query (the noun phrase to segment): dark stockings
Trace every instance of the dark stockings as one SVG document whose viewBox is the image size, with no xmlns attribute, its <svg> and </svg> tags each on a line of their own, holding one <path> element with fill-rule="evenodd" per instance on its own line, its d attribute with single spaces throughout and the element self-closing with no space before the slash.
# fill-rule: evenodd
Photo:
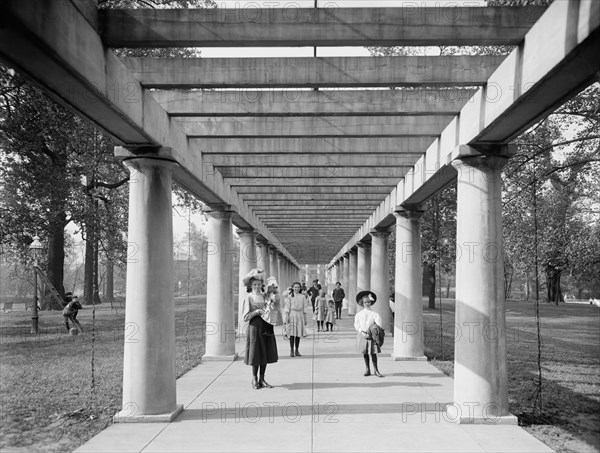
<svg viewBox="0 0 600 453">
<path fill-rule="evenodd" d="M 371 354 L 371 360 L 373 364 L 374 372 L 376 376 L 382 377 L 378 369 L 378 363 L 377 354 Z M 370 369 L 369 358 L 369 354 L 363 354 L 363 357 L 365 364 L 366 369 L 364 374 L 365 376 L 369 376 L 371 374 Z"/>
<path fill-rule="evenodd" d="M 290 336 L 290 355 L 291 357 L 296 356 L 300 357 L 301 356 L 298 350 L 299 348 L 300 341 L 300 337 L 292 336 Z"/>
</svg>

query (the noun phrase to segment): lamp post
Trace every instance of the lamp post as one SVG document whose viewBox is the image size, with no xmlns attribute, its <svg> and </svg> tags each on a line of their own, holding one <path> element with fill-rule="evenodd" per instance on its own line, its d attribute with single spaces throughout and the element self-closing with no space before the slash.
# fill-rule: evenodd
<svg viewBox="0 0 600 453">
<path fill-rule="evenodd" d="M 38 264 L 37 260 L 39 251 L 42 249 L 42 245 L 39 240 L 39 238 L 36 234 L 33 239 L 33 241 L 29 247 L 33 257 L 34 263 L 34 303 L 32 309 L 32 323 L 31 334 L 39 334 L 38 318 L 39 320 L 38 311 L 38 303 L 37 272 L 36 268 Z"/>
</svg>

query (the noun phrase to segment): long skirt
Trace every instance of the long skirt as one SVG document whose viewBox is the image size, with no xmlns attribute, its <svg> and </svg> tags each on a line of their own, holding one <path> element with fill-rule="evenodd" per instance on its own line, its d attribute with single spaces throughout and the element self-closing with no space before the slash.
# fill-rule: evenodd
<svg viewBox="0 0 600 453">
<path fill-rule="evenodd" d="M 259 316 L 255 316 L 250 320 L 247 331 L 245 359 L 244 360 L 245 364 L 253 366 L 265 365 L 269 363 L 274 363 L 278 361 L 278 356 L 276 340 L 272 325 L 266 322 Z"/>
<path fill-rule="evenodd" d="M 381 352 L 380 346 L 376 344 L 374 340 L 368 340 L 361 335 L 361 333 L 358 333 L 356 341 L 356 352 L 363 354 L 376 354 Z"/>
</svg>

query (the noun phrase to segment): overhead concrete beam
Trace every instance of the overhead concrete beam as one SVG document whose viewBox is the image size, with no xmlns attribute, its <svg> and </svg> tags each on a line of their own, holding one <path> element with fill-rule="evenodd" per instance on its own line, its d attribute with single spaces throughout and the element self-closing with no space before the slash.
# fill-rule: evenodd
<svg viewBox="0 0 600 453">
<path fill-rule="evenodd" d="M 410 154 L 406 153 L 380 154 L 376 150 L 365 154 L 337 154 L 331 155 L 305 154 L 288 154 L 284 155 L 270 154 L 204 154 L 203 163 L 221 169 L 225 167 L 236 168 L 240 167 L 245 168 L 258 167 L 262 168 L 275 167 L 322 167 L 326 168 L 333 167 L 358 167 L 362 168 L 375 167 L 407 167 L 411 168 L 423 153 Z"/>
<path fill-rule="evenodd" d="M 324 193 L 320 194 L 307 194 L 273 193 L 269 194 L 252 193 L 244 195 L 244 198 L 250 207 L 251 206 L 260 203 L 313 203 L 317 202 L 322 203 L 333 203 L 342 201 L 350 203 L 359 202 L 375 203 L 379 204 L 385 197 L 380 194 L 374 194 L 368 193 L 364 194 L 360 193 L 328 194 Z"/>
<path fill-rule="evenodd" d="M 255 228 L 275 245 L 279 245 L 278 241 L 252 213 L 235 192 L 217 175 L 203 176 L 200 154 L 190 152 L 185 134 L 168 116 L 166 112 L 148 93 L 143 91 L 139 82 L 110 50 L 106 50 L 94 25 L 94 9 L 82 7 L 81 2 L 62 1 L 6 0 L 0 6 L 2 25 L 0 29 L 0 58 L 38 85 L 55 99 L 95 124 L 133 152 L 121 149 L 122 157 L 151 156 L 177 162 L 173 174 L 175 181 L 209 205 L 230 206 L 235 212 L 234 222 L 239 226 Z M 283 248 L 283 253 L 294 263 L 293 257 Z"/>
<path fill-rule="evenodd" d="M 397 153 L 397 155 L 423 153 L 435 139 L 434 137 L 394 137 L 356 138 L 336 137 L 326 138 L 302 137 L 300 138 L 253 138 L 213 139 L 209 138 L 203 139 L 189 139 L 190 147 L 196 152 L 204 154 L 250 154 L 254 153 L 261 154 L 325 154 L 329 155 L 340 154 L 367 154 L 371 152 L 388 154 Z"/>
<path fill-rule="evenodd" d="M 336 202 L 332 200 L 316 200 L 312 201 L 302 200 L 303 201 L 294 200 L 282 201 L 284 200 L 274 201 L 273 200 L 260 202 L 261 201 L 245 200 L 255 213 L 261 208 L 267 208 L 275 210 L 288 207 L 293 208 L 297 206 L 308 207 L 329 207 L 333 208 L 340 207 L 351 207 L 353 206 L 370 207 L 374 208 L 379 205 L 379 201 L 375 200 L 358 200 L 354 199 L 350 200 L 343 200 L 341 199 Z"/>
<path fill-rule="evenodd" d="M 218 90 L 185 92 L 156 90 L 148 91 L 173 117 L 208 117 L 225 116 L 229 117 L 328 116 L 388 116 L 448 114 L 455 116 L 477 90 L 470 88 L 456 87 L 436 88 L 415 88 L 368 90 L 339 90 L 335 89 L 286 91 L 274 90 L 248 90 L 226 91 Z"/>
<path fill-rule="evenodd" d="M 316 57 L 272 58 L 173 58 L 125 57 L 121 59 L 145 88 L 172 89 L 211 88 L 297 88 L 336 87 L 391 87 L 414 86 L 480 86 L 485 84 L 489 77 L 502 61 L 505 56 L 446 56 L 432 57 L 428 56 L 384 57 Z"/>
<path fill-rule="evenodd" d="M 375 187 L 377 186 L 390 188 L 388 191 L 395 187 L 398 182 L 401 178 L 401 176 L 395 177 L 370 177 L 361 179 L 353 178 L 342 178 L 338 177 L 334 179 L 323 178 L 314 180 L 314 184 L 323 187 L 338 187 L 344 189 L 347 187 Z M 231 187 L 241 186 L 246 187 L 256 186 L 257 187 L 283 187 L 290 186 L 294 187 L 296 183 L 300 182 L 313 181 L 309 179 L 303 180 L 303 179 L 294 181 L 286 178 L 269 180 L 265 182 L 258 179 L 243 179 L 237 180 L 231 179 L 227 181 Z"/>
<path fill-rule="evenodd" d="M 198 138 L 239 138 L 263 136 L 270 137 L 327 137 L 334 136 L 363 137 L 382 136 L 386 137 L 407 136 L 434 136 L 439 135 L 452 119 L 451 115 L 438 116 L 430 115 L 423 116 L 389 116 L 377 117 L 373 116 L 359 117 L 310 117 L 306 118 L 290 117 L 252 117 L 248 118 L 224 117 L 203 118 L 193 117 L 177 118 L 177 121 L 189 137 Z"/>
<path fill-rule="evenodd" d="M 339 258 L 376 227 L 390 225 L 394 220 L 393 213 L 397 206 L 419 206 L 441 188 L 455 179 L 456 173 L 451 167 L 450 162 L 459 157 L 480 155 L 480 153 L 510 155 L 512 151 L 505 143 L 534 122 L 544 118 L 551 110 L 552 106 L 558 106 L 578 91 L 595 81 L 600 70 L 600 3 L 594 0 L 566 0 L 553 3 L 527 34 L 523 44 L 511 53 L 490 78 L 489 84 L 478 91 L 426 152 L 398 185 L 332 260 Z"/>
<path fill-rule="evenodd" d="M 514 8 L 504 7 L 417 7 L 418 3 L 405 8 L 340 8 L 332 2 L 324 4 L 322 8 L 294 8 L 295 4 L 286 8 L 272 8 L 273 4 L 265 8 L 246 7 L 206 9 L 105 9 L 100 11 L 100 21 L 104 43 L 111 47 L 252 47 L 343 46 L 438 46 L 479 45 L 517 45 L 529 28 L 543 12 L 543 8 L 529 7 Z"/>
<path fill-rule="evenodd" d="M 283 186 L 238 186 L 236 191 L 240 194 L 270 194 L 274 193 L 285 194 L 311 194 L 313 195 L 328 194 L 389 194 L 388 188 L 376 187 L 355 186 L 347 187 L 316 187 L 312 185 L 294 185 L 289 187 Z"/>
<path fill-rule="evenodd" d="M 338 184 L 344 184 L 343 180 L 347 178 L 402 178 L 411 166 L 406 165 L 403 167 L 368 167 L 364 168 L 356 167 L 321 167 L 317 166 L 309 167 L 294 166 L 282 167 L 218 167 L 218 170 L 228 183 L 233 184 L 246 184 L 246 182 L 257 180 L 257 182 L 268 184 L 272 181 L 280 180 L 284 180 L 290 183 L 306 183 L 312 181 L 315 185 L 325 180 L 333 182 L 337 180 Z"/>
</svg>

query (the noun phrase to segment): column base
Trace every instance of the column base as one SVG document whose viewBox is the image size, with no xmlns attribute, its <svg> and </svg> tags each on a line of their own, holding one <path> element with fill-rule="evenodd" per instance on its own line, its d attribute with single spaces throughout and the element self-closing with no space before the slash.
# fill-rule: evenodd
<svg viewBox="0 0 600 453">
<path fill-rule="evenodd" d="M 178 404 L 174 410 L 169 413 L 150 415 L 132 415 L 130 409 L 120 411 L 113 416 L 113 423 L 171 423 L 183 410 L 183 404 Z"/>
<path fill-rule="evenodd" d="M 203 355 L 202 357 L 202 361 L 205 362 L 230 362 L 234 361 L 238 358 L 238 354 L 236 353 L 232 355 L 221 356 L 221 355 L 217 356 L 213 355 Z"/>
<path fill-rule="evenodd" d="M 392 354 L 392 357 L 394 361 L 427 361 L 427 357 L 423 355 L 423 356 L 410 357 L 402 356 L 396 356 Z"/>
<path fill-rule="evenodd" d="M 447 419 L 445 420 L 460 424 L 474 424 L 497 425 L 518 425 L 518 418 L 514 415 L 510 413 L 504 416 L 490 416 L 486 417 L 480 416 L 463 416 L 461 415 L 457 416 L 456 406 L 450 405 L 446 408 Z"/>
</svg>

